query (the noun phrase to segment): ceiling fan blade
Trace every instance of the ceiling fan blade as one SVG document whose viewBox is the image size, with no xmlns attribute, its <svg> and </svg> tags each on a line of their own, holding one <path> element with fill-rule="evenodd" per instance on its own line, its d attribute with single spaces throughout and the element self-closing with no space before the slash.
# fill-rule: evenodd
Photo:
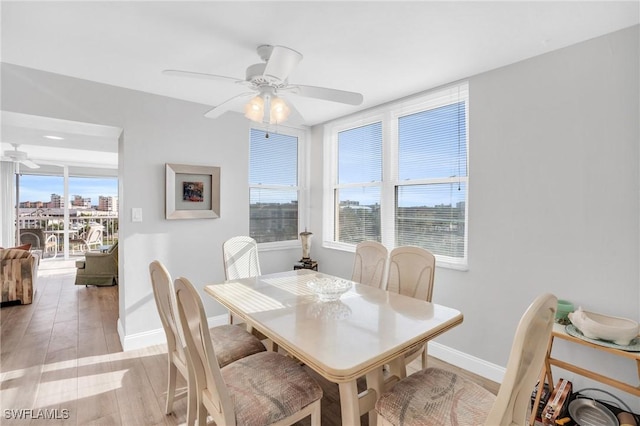
<svg viewBox="0 0 640 426">
<path fill-rule="evenodd" d="M 300 53 L 292 49 L 282 46 L 273 46 L 270 56 L 263 73 L 263 76 L 283 82 L 286 80 L 292 70 L 293 70 L 303 57 Z"/>
<path fill-rule="evenodd" d="M 326 100 L 352 105 L 360 105 L 363 101 L 363 95 L 359 93 L 321 87 L 302 85 L 295 85 L 290 87 L 291 92 L 300 96 Z"/>
<path fill-rule="evenodd" d="M 19 162 L 23 163 L 22 164 L 32 169 L 36 169 L 40 168 L 40 166 L 32 161 L 28 159 L 26 159 Z"/>
<path fill-rule="evenodd" d="M 299 111 L 293 104 L 289 98 L 284 98 L 290 110 L 290 114 L 287 120 L 288 123 L 291 124 L 303 125 L 305 123 L 305 119 Z"/>
<path fill-rule="evenodd" d="M 235 96 L 227 100 L 216 106 L 203 115 L 207 118 L 215 119 L 219 117 L 227 111 L 236 110 L 240 111 L 240 108 L 245 102 L 249 97 L 257 95 L 255 92 L 246 92 Z"/>
<path fill-rule="evenodd" d="M 247 82 L 243 80 L 231 77 L 224 76 L 212 74 L 188 71 L 167 69 L 161 72 L 166 75 L 182 77 L 197 78 L 213 80 L 222 80 L 229 81 L 240 84 L 246 84 Z"/>
</svg>

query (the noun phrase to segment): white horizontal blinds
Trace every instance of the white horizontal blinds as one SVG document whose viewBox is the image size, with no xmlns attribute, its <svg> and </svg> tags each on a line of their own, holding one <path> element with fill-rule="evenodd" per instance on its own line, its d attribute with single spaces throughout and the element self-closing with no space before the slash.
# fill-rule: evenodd
<svg viewBox="0 0 640 426">
<path fill-rule="evenodd" d="M 251 129 L 250 146 L 250 161 L 249 184 L 276 185 L 281 185 L 298 186 L 298 181 L 297 172 L 298 168 L 297 164 L 298 158 L 298 141 L 296 137 L 288 135 L 269 133 L 269 138 L 265 137 L 267 133 L 261 130 Z"/>
<path fill-rule="evenodd" d="M 395 245 L 417 245 L 428 249 L 437 255 L 455 263 L 466 259 L 466 211 L 467 189 L 467 99 L 465 90 L 461 96 L 440 97 L 426 109 L 398 117 L 398 179 L 396 187 L 395 224 Z"/>
<path fill-rule="evenodd" d="M 338 132 L 337 143 L 337 186 L 334 192 L 334 200 L 336 208 L 334 241 L 356 244 L 365 240 L 381 241 L 380 213 L 382 170 L 382 122 L 375 122 L 366 125 Z"/>
<path fill-rule="evenodd" d="M 267 139 L 265 131 L 251 129 L 250 140 L 250 164 L 249 175 L 250 197 L 250 236 L 259 243 L 280 241 L 297 240 L 298 234 L 298 139 L 294 136 L 270 133 Z"/>
<path fill-rule="evenodd" d="M 339 132 L 338 135 L 338 183 L 343 184 L 356 183 L 379 182 L 382 178 L 382 122 L 376 122 L 367 125 Z"/>
<path fill-rule="evenodd" d="M 466 151 L 466 134 L 465 101 L 451 104 L 401 117 L 398 119 L 399 169 L 399 181 L 463 176 L 467 176 Z"/>
</svg>

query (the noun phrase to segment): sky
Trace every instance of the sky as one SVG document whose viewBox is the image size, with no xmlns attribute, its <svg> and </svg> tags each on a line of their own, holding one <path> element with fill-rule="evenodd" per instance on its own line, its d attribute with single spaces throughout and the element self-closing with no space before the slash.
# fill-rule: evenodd
<svg viewBox="0 0 640 426">
<path fill-rule="evenodd" d="M 40 201 L 47 202 L 51 200 L 51 194 L 55 194 L 64 195 L 63 177 L 51 176 L 27 175 L 20 175 L 20 202 L 31 201 Z M 97 205 L 99 196 L 118 196 L 118 182 L 116 178 L 87 178 L 69 177 L 69 193 L 72 199 L 74 195 L 79 195 L 85 198 L 90 198 L 92 205 Z"/>
</svg>

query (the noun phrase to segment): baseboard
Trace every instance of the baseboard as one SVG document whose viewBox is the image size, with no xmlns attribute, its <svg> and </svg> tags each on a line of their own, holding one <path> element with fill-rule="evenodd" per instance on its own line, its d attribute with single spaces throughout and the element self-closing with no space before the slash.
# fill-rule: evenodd
<svg viewBox="0 0 640 426">
<path fill-rule="evenodd" d="M 498 383 L 502 383 L 506 369 L 505 368 L 449 347 L 443 345 L 436 342 L 429 342 L 428 347 L 428 354 L 439 359 L 455 366 L 471 372 L 487 379 Z"/>
<path fill-rule="evenodd" d="M 140 333 L 125 335 L 120 318 L 117 320 L 117 329 L 121 344 L 124 351 L 135 350 L 150 346 L 162 344 L 166 344 L 166 337 L 163 329 L 161 328 Z M 223 325 L 228 323 L 228 315 L 224 314 L 213 317 L 207 318 L 209 327 Z"/>
</svg>

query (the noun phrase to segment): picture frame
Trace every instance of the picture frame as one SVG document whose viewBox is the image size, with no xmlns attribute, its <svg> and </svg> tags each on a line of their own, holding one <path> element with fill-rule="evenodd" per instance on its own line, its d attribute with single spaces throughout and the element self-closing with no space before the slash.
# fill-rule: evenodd
<svg viewBox="0 0 640 426">
<path fill-rule="evenodd" d="M 166 204 L 165 215 L 167 219 L 212 219 L 220 217 L 220 167 L 190 165 L 165 163 L 166 185 L 165 192 Z"/>
</svg>

